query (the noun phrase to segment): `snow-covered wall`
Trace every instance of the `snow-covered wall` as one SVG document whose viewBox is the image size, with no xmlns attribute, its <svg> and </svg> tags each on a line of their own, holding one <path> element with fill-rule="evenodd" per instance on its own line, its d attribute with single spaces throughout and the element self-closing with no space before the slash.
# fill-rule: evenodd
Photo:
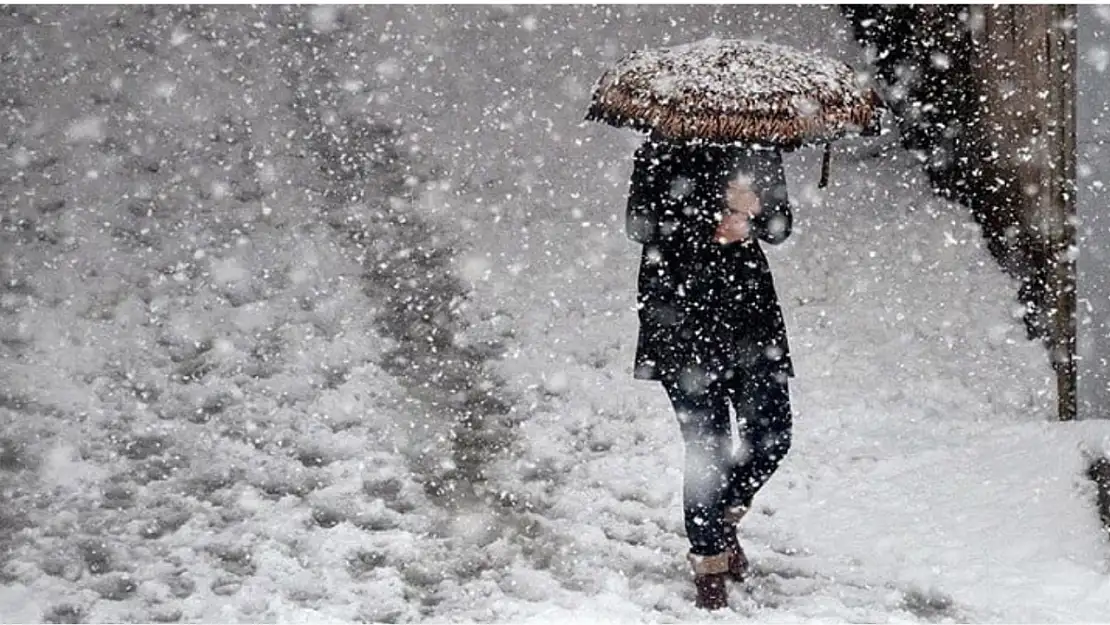
<svg viewBox="0 0 1110 625">
<path fill-rule="evenodd" d="M 1079 334 L 1079 393 L 1081 418 L 1110 417 L 1110 339 L 1110 272 L 1106 268 L 1110 261 L 1110 214 L 1106 185 L 1110 183 L 1110 150 L 1105 143 L 1110 136 L 1108 108 L 1110 100 L 1110 82 L 1106 81 L 1110 61 L 1110 5 L 1083 5 L 1078 8 L 1077 130 L 1079 151 L 1078 172 L 1078 211 L 1080 219 L 1079 298 L 1078 312 Z"/>
</svg>

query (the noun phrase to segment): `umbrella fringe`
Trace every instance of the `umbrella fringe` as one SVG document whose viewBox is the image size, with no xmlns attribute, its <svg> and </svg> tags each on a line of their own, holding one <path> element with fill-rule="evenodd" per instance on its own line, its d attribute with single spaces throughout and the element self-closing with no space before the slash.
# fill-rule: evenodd
<svg viewBox="0 0 1110 625">
<path fill-rule="evenodd" d="M 586 120 L 603 122 L 619 127 L 629 127 L 645 131 L 655 130 L 672 139 L 683 140 L 703 139 L 725 142 L 768 143 L 786 145 L 832 140 L 850 132 L 862 132 L 874 124 L 879 102 L 873 91 L 864 94 L 855 102 L 834 101 L 819 94 L 811 94 L 805 98 L 814 104 L 815 111 L 808 115 L 797 114 L 792 98 L 779 98 L 775 101 L 758 100 L 758 111 L 752 102 L 737 102 L 735 111 L 721 111 L 689 104 L 678 111 L 655 98 L 635 93 L 624 84 L 610 84 L 603 78 L 586 115 Z"/>
</svg>

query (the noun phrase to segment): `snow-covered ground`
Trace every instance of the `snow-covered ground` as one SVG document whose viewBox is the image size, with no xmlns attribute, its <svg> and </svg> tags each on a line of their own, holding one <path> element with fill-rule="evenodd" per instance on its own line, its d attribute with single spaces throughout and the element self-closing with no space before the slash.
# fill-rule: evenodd
<svg viewBox="0 0 1110 625">
<path fill-rule="evenodd" d="M 818 155 L 805 150 L 786 158 L 798 225 L 789 243 L 769 249 L 797 363 L 794 448 L 742 529 L 756 573 L 723 614 L 694 611 L 680 515 L 681 445 L 661 389 L 631 379 L 637 249 L 623 236 L 623 203 L 636 135 L 580 122 L 591 82 L 603 66 L 631 48 L 716 34 L 754 35 L 851 59 L 857 52 L 834 9 L 821 7 L 373 7 L 356 8 L 17 8 L 0 15 L 3 45 L 0 268 L 0 621 L 528 621 L 1099 621 L 1110 604 L 1110 552 L 1084 472 L 1087 453 L 1110 452 L 1110 427 L 1098 422 L 1052 424 L 1053 386 L 1043 348 L 1024 339 L 1009 280 L 994 266 L 966 210 L 934 199 L 910 156 L 894 148 L 874 158 L 848 146 L 835 154 L 831 187 L 817 191 Z M 397 137 L 366 120 L 404 128 Z"/>
</svg>

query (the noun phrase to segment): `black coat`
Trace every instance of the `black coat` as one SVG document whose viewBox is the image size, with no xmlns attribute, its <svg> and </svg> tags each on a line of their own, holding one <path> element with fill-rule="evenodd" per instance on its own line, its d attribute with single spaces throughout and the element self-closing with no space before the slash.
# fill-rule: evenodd
<svg viewBox="0 0 1110 625">
<path fill-rule="evenodd" d="M 635 364 L 635 378 L 700 383 L 768 371 L 793 375 L 785 327 L 769 266 L 758 239 L 774 244 L 785 240 L 791 232 L 792 218 L 780 153 L 776 150 L 757 150 L 740 147 L 680 145 L 649 140 L 636 151 L 625 224 L 629 238 L 643 244 L 638 283 L 639 336 Z M 747 175 L 763 209 L 752 222 L 753 238 L 723 246 L 712 238 L 725 206 L 725 190 L 730 178 Z"/>
</svg>

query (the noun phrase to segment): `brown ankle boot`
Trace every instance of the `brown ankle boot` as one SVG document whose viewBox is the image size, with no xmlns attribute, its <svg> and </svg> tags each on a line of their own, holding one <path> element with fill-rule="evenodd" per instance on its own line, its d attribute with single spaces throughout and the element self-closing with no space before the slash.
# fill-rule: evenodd
<svg viewBox="0 0 1110 625">
<path fill-rule="evenodd" d="M 749 569 L 749 562 L 738 540 L 734 531 L 729 534 L 731 538 L 725 552 L 728 556 L 728 576 L 734 581 L 740 583 L 744 582 L 747 577 Z"/>
<path fill-rule="evenodd" d="M 729 555 L 725 552 L 710 556 L 700 556 L 690 553 L 688 557 L 694 572 L 694 579 L 696 591 L 696 607 L 709 610 L 715 610 L 724 608 L 728 606 L 728 596 L 726 582 L 729 570 Z"/>
<path fill-rule="evenodd" d="M 739 542 L 737 534 L 738 523 L 747 512 L 747 508 L 742 506 L 737 506 L 724 509 L 724 517 L 726 528 L 726 540 L 725 551 L 729 557 L 728 573 L 730 578 L 739 583 L 746 579 L 749 568 L 749 562 Z"/>
</svg>

